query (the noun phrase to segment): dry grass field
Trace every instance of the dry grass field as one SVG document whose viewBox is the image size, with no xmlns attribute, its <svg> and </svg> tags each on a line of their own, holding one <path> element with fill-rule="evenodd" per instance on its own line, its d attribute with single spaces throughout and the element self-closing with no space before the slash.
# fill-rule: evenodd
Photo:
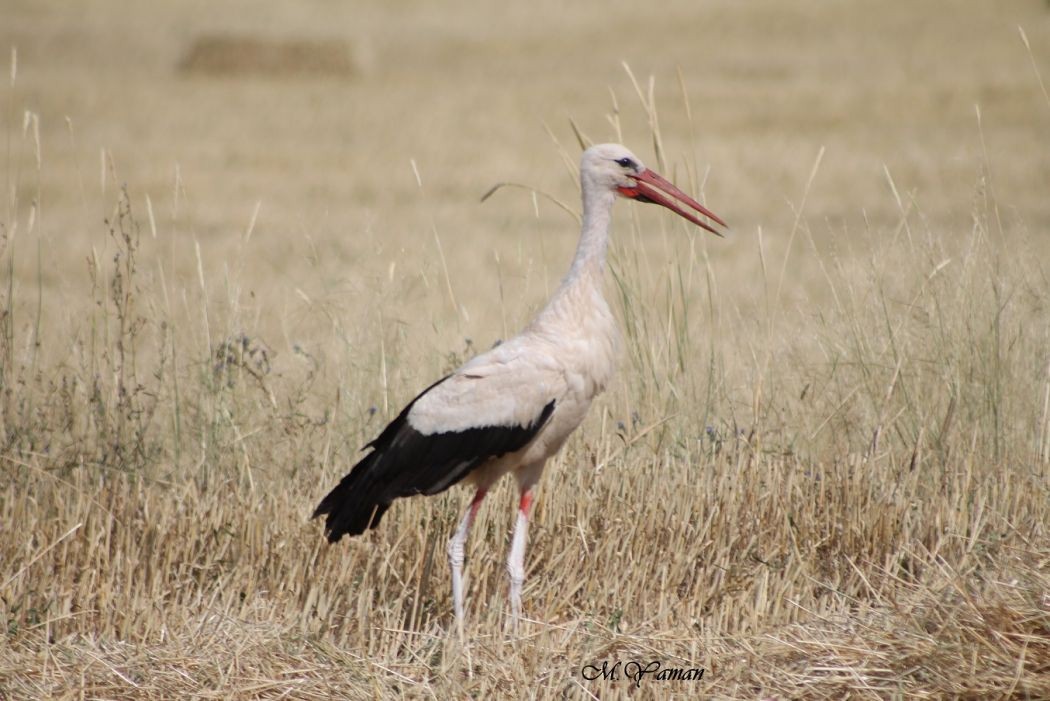
<svg viewBox="0 0 1050 701">
<path fill-rule="evenodd" d="M 5 0 L 0 19 L 0 181 L 0 699 L 509 698 L 1050 698 L 1050 95 L 1050 8 L 1045 2 L 743 1 L 467 3 L 177 2 Z M 620 202 L 607 285 L 627 338 L 617 381 L 543 476 L 530 537 L 522 630 L 506 633 L 506 554 L 516 495 L 506 483 L 485 504 L 468 547 L 467 635 L 456 637 L 444 545 L 470 495 L 463 491 L 398 502 L 373 534 L 329 547 L 310 511 L 401 404 L 444 371 L 520 329 L 561 278 L 576 242 L 578 137 L 621 141 L 731 222 L 731 239 L 709 237 L 656 208 Z M 699 681 L 623 674 L 657 661 L 663 668 L 704 668 Z M 604 662 L 620 678 L 593 678 Z"/>
</svg>

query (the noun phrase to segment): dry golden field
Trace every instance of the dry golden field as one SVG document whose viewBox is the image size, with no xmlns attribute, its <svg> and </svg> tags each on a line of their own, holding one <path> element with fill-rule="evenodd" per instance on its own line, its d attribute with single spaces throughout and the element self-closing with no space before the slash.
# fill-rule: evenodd
<svg viewBox="0 0 1050 701">
<path fill-rule="evenodd" d="M 1050 56 L 1050 7 L 1045 1 L 671 2 L 390 3 L 4 0 L 0 20 L 0 181 L 0 699 L 349 698 L 1050 698 Z M 458 488 L 436 498 L 398 501 L 374 533 L 329 548 L 310 511 L 403 402 L 456 363 L 519 330 L 560 280 L 576 243 L 578 140 L 620 140 L 730 221 L 734 236 L 716 240 L 653 207 L 620 202 L 607 286 L 627 338 L 618 380 L 545 473 L 530 534 L 523 629 L 507 633 L 505 559 L 516 496 L 507 483 L 487 500 L 469 543 L 466 638 L 455 636 L 444 545 L 470 495 Z M 626 678 L 625 668 L 655 662 L 666 668 L 704 668 L 701 680 Z M 604 663 L 620 677 L 591 679 Z"/>
</svg>

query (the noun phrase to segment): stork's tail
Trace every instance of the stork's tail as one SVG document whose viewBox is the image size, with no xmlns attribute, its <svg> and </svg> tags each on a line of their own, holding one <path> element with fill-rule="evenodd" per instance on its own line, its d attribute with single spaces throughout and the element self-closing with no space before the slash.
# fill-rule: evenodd
<svg viewBox="0 0 1050 701">
<path fill-rule="evenodd" d="M 372 452 L 358 463 L 320 503 L 314 511 L 312 519 L 326 514 L 325 533 L 329 542 L 334 543 L 341 539 L 343 535 L 356 536 L 378 525 L 383 515 L 390 506 L 390 502 L 382 499 L 369 476 L 376 453 Z"/>
</svg>

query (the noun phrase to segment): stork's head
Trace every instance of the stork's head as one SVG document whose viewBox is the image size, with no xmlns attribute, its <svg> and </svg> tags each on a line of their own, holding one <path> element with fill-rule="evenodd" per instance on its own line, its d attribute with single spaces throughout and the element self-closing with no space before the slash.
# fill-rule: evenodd
<svg viewBox="0 0 1050 701">
<path fill-rule="evenodd" d="M 595 145 L 584 151 L 581 160 L 581 178 L 587 187 L 612 191 L 617 195 L 642 202 L 658 203 L 697 225 L 717 235 L 723 235 L 679 204 L 683 204 L 722 226 L 727 226 L 723 220 L 654 171 L 648 168 L 623 145 L 610 143 Z"/>
</svg>

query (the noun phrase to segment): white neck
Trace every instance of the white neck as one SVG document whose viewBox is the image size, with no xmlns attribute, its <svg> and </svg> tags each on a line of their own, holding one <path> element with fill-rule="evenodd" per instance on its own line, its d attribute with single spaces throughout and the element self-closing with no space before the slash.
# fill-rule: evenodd
<svg viewBox="0 0 1050 701">
<path fill-rule="evenodd" d="M 609 239 L 612 207 L 616 197 L 609 189 L 592 187 L 585 178 L 582 191 L 583 215 L 581 235 L 572 264 L 563 284 L 568 284 L 574 279 L 583 276 L 593 276 L 600 281 L 604 269 Z"/>
<path fill-rule="evenodd" d="M 604 316 L 608 311 L 603 292 L 603 277 L 608 246 L 612 207 L 616 197 L 609 189 L 592 186 L 585 177 L 582 184 L 583 214 L 582 230 L 574 258 L 568 272 L 555 293 L 536 319 L 536 323 L 559 322 L 574 323 L 568 321 L 591 309 Z"/>
</svg>

